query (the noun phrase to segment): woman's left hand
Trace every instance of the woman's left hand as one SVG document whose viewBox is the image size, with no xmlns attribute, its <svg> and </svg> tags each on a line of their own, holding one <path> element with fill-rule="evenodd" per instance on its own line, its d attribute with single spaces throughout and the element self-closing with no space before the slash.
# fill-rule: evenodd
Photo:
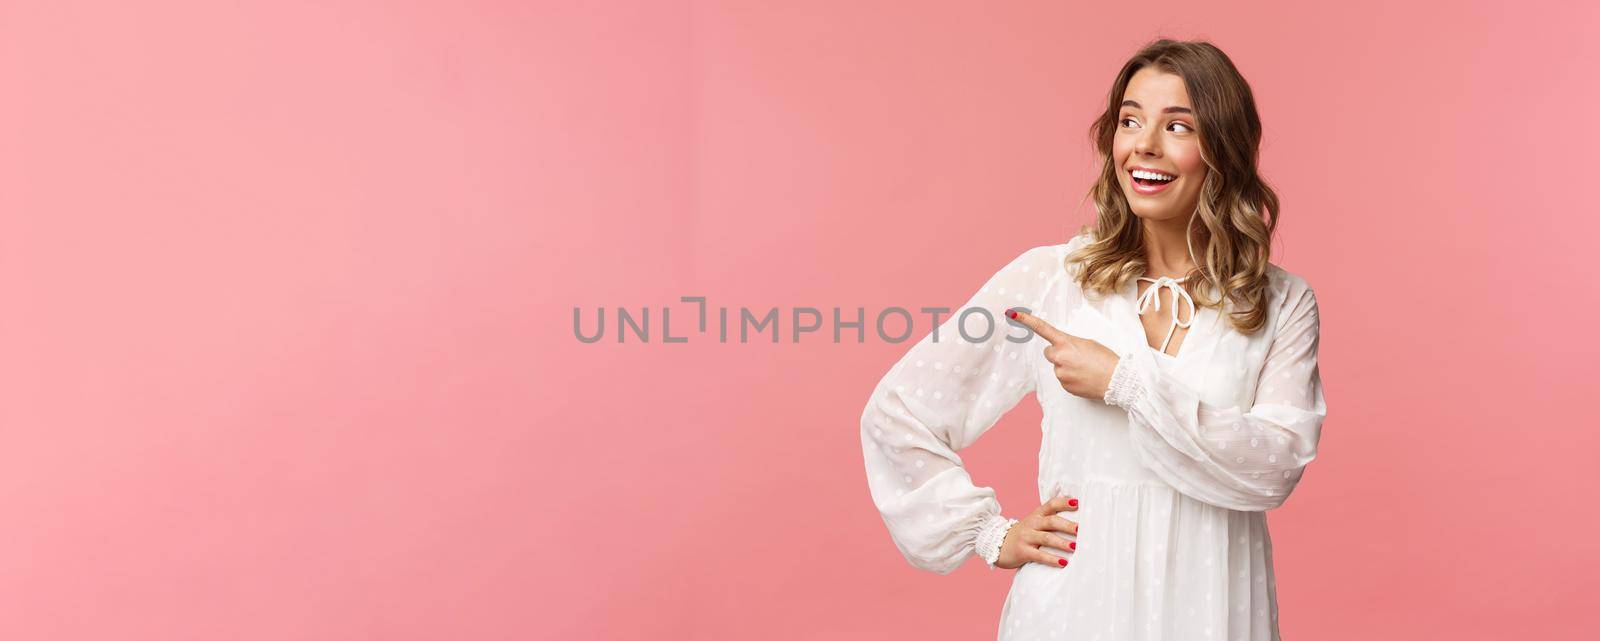
<svg viewBox="0 0 1600 641">
<path fill-rule="evenodd" d="M 1093 400 L 1103 400 L 1110 382 L 1111 377 L 1120 358 L 1116 353 L 1099 342 L 1065 333 L 1037 317 L 1017 309 L 1006 311 L 1007 316 L 1023 324 L 1050 343 L 1044 350 L 1045 359 L 1053 364 L 1056 377 L 1067 392 Z"/>
</svg>

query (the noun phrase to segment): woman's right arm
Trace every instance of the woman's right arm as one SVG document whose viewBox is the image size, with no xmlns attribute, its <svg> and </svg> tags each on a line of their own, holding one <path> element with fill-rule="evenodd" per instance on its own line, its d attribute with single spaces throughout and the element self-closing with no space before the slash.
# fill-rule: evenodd
<svg viewBox="0 0 1600 641">
<path fill-rule="evenodd" d="M 1103 402 L 1127 409 L 1134 452 L 1145 466 L 1179 492 L 1206 503 L 1233 510 L 1263 511 L 1280 507 L 1300 481 L 1305 469 L 1317 456 L 1320 434 L 1327 412 L 1318 362 L 1320 319 L 1315 293 L 1303 279 L 1293 278 L 1272 286 L 1281 298 L 1273 315 L 1276 327 L 1258 381 L 1258 389 L 1251 406 L 1215 405 L 1203 401 L 1199 391 L 1162 371 L 1148 350 L 1132 349 L 1117 364 Z"/>
<path fill-rule="evenodd" d="M 1046 291 L 1059 272 L 1064 254 L 1049 245 L 1025 251 L 993 275 L 971 299 L 915 345 L 889 370 L 873 391 L 861 417 L 861 435 L 871 496 L 898 549 L 913 566 L 940 574 L 950 574 L 975 552 L 993 567 L 1010 520 L 1003 516 L 992 488 L 975 486 L 956 452 L 974 443 L 1026 394 L 1035 389 L 1035 376 L 1030 367 L 1042 352 L 1031 345 L 1035 335 L 1003 316 L 1010 306 L 1040 310 Z M 962 315 L 967 309 L 987 311 L 988 320 L 976 311 Z M 966 337 L 958 332 L 965 318 Z"/>
</svg>

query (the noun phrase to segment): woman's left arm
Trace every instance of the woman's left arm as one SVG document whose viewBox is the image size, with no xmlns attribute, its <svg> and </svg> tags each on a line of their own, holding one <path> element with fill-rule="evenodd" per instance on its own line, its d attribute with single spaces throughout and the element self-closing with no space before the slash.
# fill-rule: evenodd
<svg viewBox="0 0 1600 641">
<path fill-rule="evenodd" d="M 1120 355 L 1103 401 L 1128 411 L 1135 452 L 1145 466 L 1180 492 L 1207 503 L 1234 510 L 1261 511 L 1281 506 L 1298 482 L 1306 465 L 1316 457 L 1320 431 L 1326 412 L 1318 367 L 1319 321 L 1315 292 L 1302 282 L 1286 296 L 1259 380 L 1254 405 L 1245 410 L 1237 406 L 1220 407 L 1202 401 L 1198 393 L 1161 369 L 1147 349 Z"/>
</svg>

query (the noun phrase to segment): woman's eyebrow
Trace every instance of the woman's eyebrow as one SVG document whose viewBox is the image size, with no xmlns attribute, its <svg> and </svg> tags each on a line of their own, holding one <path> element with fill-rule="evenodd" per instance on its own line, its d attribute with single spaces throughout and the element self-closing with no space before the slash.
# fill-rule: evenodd
<svg viewBox="0 0 1600 641">
<path fill-rule="evenodd" d="M 1168 107 L 1162 110 L 1163 113 L 1187 113 L 1192 114 L 1192 111 L 1188 107 L 1175 106 L 1171 107 Z M 1124 100 L 1121 106 L 1142 109 L 1141 105 L 1135 101 L 1131 100 Z"/>
</svg>

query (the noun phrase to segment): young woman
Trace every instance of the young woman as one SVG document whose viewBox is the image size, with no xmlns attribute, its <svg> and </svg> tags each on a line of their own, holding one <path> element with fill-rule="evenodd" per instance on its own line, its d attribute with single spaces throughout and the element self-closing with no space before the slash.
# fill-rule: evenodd
<svg viewBox="0 0 1600 641">
<path fill-rule="evenodd" d="M 1224 53 L 1209 43 L 1160 40 L 1139 51 L 1120 71 L 1092 131 L 1104 165 L 1092 192 L 1099 216 L 1065 243 L 1029 248 L 996 272 L 960 312 L 912 347 L 876 386 L 860 420 L 870 492 L 898 549 L 916 567 L 946 575 L 975 553 L 992 567 L 1018 569 L 1000 617 L 1001 640 L 1277 639 L 1273 553 L 1264 512 L 1283 503 L 1315 456 L 1326 409 L 1317 363 L 1319 322 L 1316 297 L 1306 280 L 1268 261 L 1279 201 L 1256 171 L 1261 128 L 1250 88 Z M 990 487 L 976 487 L 957 456 L 1030 391 L 1043 407 L 1038 508 L 1006 516 Z"/>
</svg>

